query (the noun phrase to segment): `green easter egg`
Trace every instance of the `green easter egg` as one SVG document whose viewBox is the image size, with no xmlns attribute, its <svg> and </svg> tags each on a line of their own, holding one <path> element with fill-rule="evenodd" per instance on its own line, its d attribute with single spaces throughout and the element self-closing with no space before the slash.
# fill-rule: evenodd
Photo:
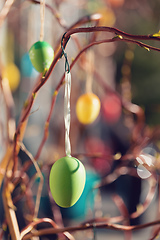
<svg viewBox="0 0 160 240">
<path fill-rule="evenodd" d="M 84 189 L 86 178 L 86 174 L 85 169 L 82 163 L 77 159 L 73 157 L 65 156 L 54 163 L 51 169 L 49 180 L 50 189 L 53 197 L 56 203 L 60 206 L 65 208 L 73 206 L 78 200 L 80 197 Z"/>
<path fill-rule="evenodd" d="M 29 51 L 29 56 L 32 64 L 35 69 L 39 72 L 43 73 L 47 70 L 48 70 L 54 58 L 54 51 L 50 44 L 44 41 L 39 41 L 35 43 L 34 43 L 31 47 Z"/>
</svg>

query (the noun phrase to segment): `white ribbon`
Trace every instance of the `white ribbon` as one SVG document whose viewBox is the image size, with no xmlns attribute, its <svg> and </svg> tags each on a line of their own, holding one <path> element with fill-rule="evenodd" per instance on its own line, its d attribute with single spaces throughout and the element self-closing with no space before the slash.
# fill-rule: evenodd
<svg viewBox="0 0 160 240">
<path fill-rule="evenodd" d="M 65 75 L 65 87 L 64 104 L 64 114 L 65 130 L 65 151 L 67 156 L 71 156 L 71 147 L 69 135 L 70 127 L 70 101 L 71 85 L 71 76 L 70 72 L 67 72 L 66 70 Z"/>
</svg>

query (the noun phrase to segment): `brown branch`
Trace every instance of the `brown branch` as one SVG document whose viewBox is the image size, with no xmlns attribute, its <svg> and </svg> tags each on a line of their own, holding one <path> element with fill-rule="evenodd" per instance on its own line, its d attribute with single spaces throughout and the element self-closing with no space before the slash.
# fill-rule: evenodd
<svg viewBox="0 0 160 240">
<path fill-rule="evenodd" d="M 34 232 L 35 233 L 30 233 L 23 237 L 23 240 L 29 239 L 34 236 L 39 236 L 51 234 L 55 234 L 63 232 L 72 232 L 84 230 L 95 229 L 109 229 L 119 231 L 134 231 L 150 227 L 155 225 L 159 225 L 160 224 L 160 220 L 158 220 L 144 224 L 132 226 L 128 226 L 124 225 L 107 223 L 87 223 L 84 225 L 80 225 L 72 227 L 68 227 L 58 228 L 57 229 L 53 228 L 48 228 Z"/>
<path fill-rule="evenodd" d="M 50 10 L 52 14 L 53 14 L 60 26 L 64 28 L 65 29 L 67 29 L 67 25 L 64 19 L 62 19 L 59 12 L 54 8 L 49 5 L 50 4 L 45 3 L 45 7 Z M 27 0 L 35 4 L 40 4 L 40 1 L 34 0 Z"/>
<path fill-rule="evenodd" d="M 15 0 L 6 0 L 6 1 L 0 13 L 0 27 L 1 27 L 10 10 L 10 9 L 12 6 Z"/>
<path fill-rule="evenodd" d="M 158 204 L 157 208 L 156 219 L 159 219 L 160 215 L 160 190 L 159 192 L 160 188 L 160 178 L 158 174 L 158 181 L 157 179 L 158 185 L 158 202 L 157 206 Z M 152 231 L 152 238 L 151 236 L 150 240 L 156 239 L 156 238 L 159 234 L 160 230 L 160 226 L 157 227 L 155 226 Z"/>
<path fill-rule="evenodd" d="M 113 200 L 118 208 L 118 209 L 123 217 L 124 219 L 124 224 L 129 225 L 130 225 L 129 218 L 129 213 L 127 208 L 123 200 L 119 195 L 115 194 L 112 197 Z M 130 240 L 132 236 L 132 231 L 124 231 L 124 233 L 125 239 Z"/>
<path fill-rule="evenodd" d="M 13 138 L 15 131 L 16 127 L 15 126 L 15 120 L 13 116 L 13 107 L 14 105 L 13 100 L 7 79 L 2 79 L 0 76 L 0 87 L 1 93 L 4 98 L 5 105 L 5 109 L 6 113 L 2 113 L 8 115 L 6 116 L 7 120 L 6 125 L 4 128 L 5 130 L 7 127 L 7 131 L 6 148 L 6 152 L 3 158 L 0 163 L 0 171 L 1 169 L 0 176 L 0 186 L 1 188 L 2 181 L 5 173 L 13 167 L 12 157 L 13 151 Z M 3 145 L 5 143 L 5 139 L 4 141 Z M 8 170 L 7 169 L 8 167 Z"/>
<path fill-rule="evenodd" d="M 7 117 L 8 136 L 9 140 L 8 138 L 9 143 L 11 140 L 11 142 L 13 141 L 13 137 L 16 129 L 16 126 L 14 116 L 14 102 L 12 94 L 10 88 L 9 84 L 8 79 L 5 78 L 0 80 L 0 87 L 2 91 L 4 98 L 6 107 Z"/>
<path fill-rule="evenodd" d="M 101 17 L 101 14 L 93 14 L 85 16 L 84 16 L 78 20 L 78 21 L 73 24 L 68 28 L 66 23 L 64 19 L 62 18 L 60 14 L 56 9 L 49 5 L 50 4 L 45 3 L 45 7 L 50 10 L 52 14 L 53 14 L 57 21 L 60 25 L 62 27 L 66 30 L 69 29 L 67 30 L 74 28 L 75 28 L 80 25 L 90 22 L 94 21 L 98 22 Z M 36 0 L 27 0 L 35 4 L 40 4 L 40 1 Z"/>
<path fill-rule="evenodd" d="M 136 218 L 138 217 L 145 212 L 145 211 L 149 206 L 153 199 L 156 193 L 157 182 L 156 181 L 154 177 L 150 177 L 148 180 L 149 184 L 149 190 L 147 194 L 146 198 L 143 204 L 140 204 L 139 208 L 136 209 L 138 210 L 134 212 L 129 216 L 132 218 Z"/>
<path fill-rule="evenodd" d="M 113 27 L 99 26 L 97 27 L 93 27 L 77 28 L 71 29 L 65 33 L 67 34 L 64 35 L 64 39 L 67 39 L 72 35 L 76 33 L 80 33 L 93 32 L 109 32 L 119 36 L 123 37 L 127 39 L 136 40 L 153 40 L 160 41 L 160 37 L 153 36 L 152 34 L 144 35 L 138 35 L 130 34 Z"/>
<path fill-rule="evenodd" d="M 29 233 L 34 227 L 41 223 L 50 223 L 55 230 L 56 228 L 57 230 L 58 226 L 52 219 L 48 218 L 41 218 L 43 219 L 38 219 L 32 222 L 23 229 L 21 233 L 21 239 L 25 239 L 25 235 Z M 64 231 L 63 234 L 65 236 L 69 239 L 71 240 L 75 240 L 74 239 L 70 233 L 66 231 Z"/>
<path fill-rule="evenodd" d="M 3 195 L 2 193 L 3 201 L 3 202 L 7 223 L 9 227 L 10 232 L 12 240 L 15 240 L 20 239 L 20 233 L 18 224 L 17 219 L 15 212 L 14 206 L 12 202 L 11 193 L 13 191 L 13 187 L 12 183 L 7 180 L 9 179 L 6 179 L 5 184 L 3 190 Z"/>
<path fill-rule="evenodd" d="M 156 193 L 157 182 L 154 176 L 150 176 L 152 177 L 148 178 L 149 185 L 149 189 L 146 197 L 143 203 L 139 204 L 139 208 L 137 208 L 137 210 L 131 214 L 130 214 L 129 218 L 133 219 L 139 217 L 140 215 L 144 213 L 151 203 Z M 126 175 L 130 175 L 138 178 L 136 169 L 130 168 L 125 166 L 121 166 L 116 169 L 110 174 L 108 176 L 104 177 L 100 183 L 95 186 L 95 188 L 99 188 L 103 186 L 114 182 L 119 176 Z"/>
<path fill-rule="evenodd" d="M 24 197 L 25 197 L 26 204 L 28 209 L 27 215 L 34 215 L 34 213 L 35 201 L 34 201 L 31 187 L 28 186 L 30 181 L 29 177 L 28 176 L 25 172 L 23 172 L 23 176 L 21 171 L 16 171 L 15 174 L 15 178 L 13 183 L 14 185 L 14 187 L 18 184 L 20 183 L 20 190 L 13 199 L 13 204 L 15 204 L 19 201 Z"/>
</svg>

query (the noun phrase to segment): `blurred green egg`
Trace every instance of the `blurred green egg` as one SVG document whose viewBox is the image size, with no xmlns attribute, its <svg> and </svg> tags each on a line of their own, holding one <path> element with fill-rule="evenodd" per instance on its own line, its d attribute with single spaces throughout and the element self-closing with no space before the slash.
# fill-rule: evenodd
<svg viewBox="0 0 160 240">
<path fill-rule="evenodd" d="M 81 195 L 84 189 L 86 178 L 86 174 L 85 169 L 82 163 L 77 159 L 73 157 L 65 156 L 54 163 L 51 169 L 49 178 L 49 182 L 51 193 L 54 199 L 57 204 L 58 205 L 64 208 L 67 208 L 72 206 L 77 202 Z"/>
<path fill-rule="evenodd" d="M 35 43 L 31 46 L 31 47 L 29 51 L 29 56 L 32 64 L 37 71 L 43 73 L 47 70 L 48 70 L 54 58 L 54 51 L 50 44 L 44 41 L 39 41 Z"/>
</svg>

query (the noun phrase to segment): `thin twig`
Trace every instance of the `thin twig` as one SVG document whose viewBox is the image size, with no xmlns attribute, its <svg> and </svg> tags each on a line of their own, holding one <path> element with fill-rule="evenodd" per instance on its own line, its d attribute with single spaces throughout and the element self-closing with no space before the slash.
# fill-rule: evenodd
<svg viewBox="0 0 160 240">
<path fill-rule="evenodd" d="M 21 149 L 28 155 L 34 165 L 35 168 L 37 172 L 39 179 L 40 177 L 40 181 L 39 185 L 36 199 L 35 210 L 34 214 L 33 219 L 37 217 L 38 215 L 39 208 L 40 204 L 41 195 L 43 186 L 43 182 L 44 182 L 43 176 L 39 167 L 37 163 L 32 155 L 26 148 L 22 142 L 20 144 Z"/>
<path fill-rule="evenodd" d="M 11 7 L 12 7 L 13 4 L 15 0 L 6 0 L 4 5 L 0 13 L 0 27 L 1 27 L 9 12 Z"/>
<path fill-rule="evenodd" d="M 34 227 L 41 223 L 49 223 L 51 224 L 53 228 L 57 229 L 58 227 L 58 226 L 52 219 L 48 218 L 43 218 L 41 219 L 37 219 L 32 222 L 28 225 L 21 231 L 21 239 L 25 239 L 25 235 L 29 233 Z M 74 238 L 69 232 L 66 231 L 63 233 L 68 239 L 73 240 L 74 240 Z"/>
<path fill-rule="evenodd" d="M 129 217 L 129 213 L 127 208 L 123 200 L 119 195 L 115 194 L 112 197 L 113 200 L 118 208 L 118 209 L 123 217 L 124 219 L 124 224 L 129 225 L 130 225 Z M 124 233 L 125 239 L 130 240 L 131 240 L 132 236 L 132 232 L 130 231 L 124 231 Z"/>
</svg>

